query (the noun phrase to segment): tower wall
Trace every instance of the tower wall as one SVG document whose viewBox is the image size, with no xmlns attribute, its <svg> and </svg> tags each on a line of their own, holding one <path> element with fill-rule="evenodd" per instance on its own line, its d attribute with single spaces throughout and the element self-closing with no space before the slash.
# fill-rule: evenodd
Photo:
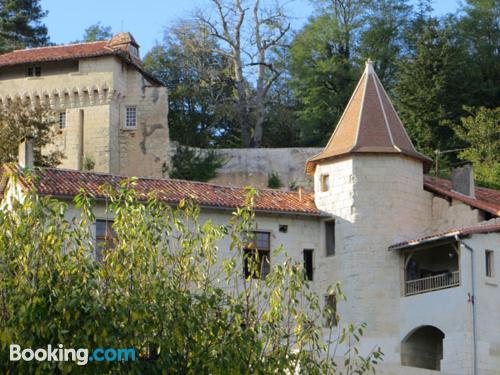
<svg viewBox="0 0 500 375">
<path fill-rule="evenodd" d="M 316 203 L 319 208 L 332 214 L 336 221 L 336 251 L 333 268 L 323 267 L 321 277 L 325 284 L 340 280 L 348 300 L 338 306 L 342 321 L 356 323 L 365 322 L 368 326 L 366 336 L 363 340 L 363 346 L 371 349 L 374 344 L 381 346 L 389 362 L 399 362 L 399 303 L 401 295 L 401 268 L 399 254 L 388 251 L 389 245 L 422 233 L 422 228 L 431 223 L 431 199 L 423 189 L 423 176 L 422 163 L 401 155 L 379 154 L 352 154 L 342 159 L 336 160 L 318 165 L 315 172 L 315 185 Z M 323 174 L 330 174 L 330 189 L 326 192 L 321 191 L 321 179 Z"/>
</svg>

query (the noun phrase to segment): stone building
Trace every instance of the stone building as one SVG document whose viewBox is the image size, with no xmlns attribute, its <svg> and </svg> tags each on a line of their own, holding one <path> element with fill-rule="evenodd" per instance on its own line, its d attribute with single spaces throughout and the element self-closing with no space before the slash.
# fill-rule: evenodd
<svg viewBox="0 0 500 375">
<path fill-rule="evenodd" d="M 65 157 L 60 167 L 78 170 L 87 169 L 113 174 L 161 177 L 169 162 L 168 151 L 169 136 L 167 119 L 168 113 L 167 91 L 159 81 L 143 70 L 139 54 L 139 46 L 130 33 L 117 33 L 111 40 L 60 46 L 54 46 L 14 51 L 0 56 L 0 105 L 5 105 L 11 100 L 18 98 L 28 101 L 33 105 L 42 104 L 50 106 L 55 112 L 59 128 L 56 138 L 49 149 L 55 148 L 63 152 Z"/>
<path fill-rule="evenodd" d="M 365 353 L 379 345 L 384 353 L 384 363 L 378 367 L 377 374 L 432 374 L 436 371 L 448 374 L 498 375 L 500 367 L 500 191 L 474 186 L 472 170 L 466 166 L 455 173 L 451 181 L 425 175 L 431 160 L 415 150 L 372 66 L 369 62 L 342 117 L 326 148 L 306 162 L 306 172 L 314 177 L 314 193 L 295 192 L 261 189 L 255 200 L 257 228 L 266 248 L 258 249 L 272 266 L 280 262 L 269 250 L 281 245 L 296 260 L 304 263 L 316 291 L 325 303 L 332 303 L 325 295 L 329 285 L 339 280 L 348 299 L 336 305 L 341 317 L 339 324 L 367 322 L 361 350 Z M 154 190 L 166 202 L 174 204 L 187 197 L 193 198 L 202 207 L 202 219 L 210 219 L 217 223 L 226 223 L 232 210 L 243 204 L 245 189 L 218 185 L 175 180 L 138 178 L 135 189 L 144 194 Z M 35 182 L 38 194 L 68 201 L 82 189 L 105 200 L 98 188 L 105 183 L 117 184 L 121 178 L 112 174 L 72 170 L 47 169 L 38 171 L 40 178 Z M 24 185 L 11 176 L 19 175 L 19 168 L 5 165 L 0 175 L 0 193 L 6 206 L 11 198 L 23 194 Z M 110 220 L 102 203 L 96 207 L 96 228 Z M 30 167 L 29 147 L 22 147 L 21 166 Z M 231 256 L 228 241 L 219 244 L 220 257 Z M 79 215 L 74 207 L 68 215 Z"/>
</svg>

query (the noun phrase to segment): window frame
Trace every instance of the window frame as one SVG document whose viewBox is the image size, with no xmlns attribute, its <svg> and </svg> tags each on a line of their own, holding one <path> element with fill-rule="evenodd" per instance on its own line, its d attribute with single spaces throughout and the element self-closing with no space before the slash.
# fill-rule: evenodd
<svg viewBox="0 0 500 375">
<path fill-rule="evenodd" d="M 489 278 L 493 278 L 495 277 L 494 256 L 494 251 L 492 250 L 487 249 L 486 251 L 485 249 L 485 276 Z"/>
<path fill-rule="evenodd" d="M 314 249 L 303 249 L 304 270 L 304 274 L 305 280 L 312 281 L 314 280 Z"/>
<path fill-rule="evenodd" d="M 66 120 L 67 114 L 66 116 L 66 111 L 60 111 L 58 116 L 58 120 L 59 130 L 62 130 L 66 128 Z"/>
<path fill-rule="evenodd" d="M 124 128 L 127 129 L 136 129 L 137 127 L 137 106 L 133 105 L 128 105 L 126 106 L 125 107 L 125 119 Z M 130 115 L 129 117 L 129 111 L 133 111 L 133 117 Z M 129 125 L 132 121 L 132 117 L 133 119 L 133 125 Z"/>
<path fill-rule="evenodd" d="M 252 242 L 247 243 L 243 249 L 243 272 L 245 279 L 253 278 L 251 279 L 257 279 L 264 280 L 270 272 L 271 268 L 271 232 L 262 230 L 256 230 L 252 232 L 252 238 L 248 240 Z M 259 273 L 255 273 L 251 274 L 248 266 L 248 262 L 249 258 L 257 255 L 260 268 Z M 265 248 L 259 247 L 259 239 L 255 237 L 260 234 L 264 234 L 267 238 L 267 243 Z M 264 262 L 268 262 L 266 268 L 263 267 Z"/>
<path fill-rule="evenodd" d="M 117 238 L 116 233 L 113 228 L 114 221 L 107 219 L 95 219 L 95 232 L 94 236 L 95 246 L 95 254 L 97 260 L 102 260 L 104 252 L 112 249 L 115 247 Z M 100 235 L 98 231 L 98 223 L 104 223 L 105 228 L 104 231 L 104 235 Z"/>
<path fill-rule="evenodd" d="M 333 294 L 329 294 L 325 295 L 324 303 L 325 303 L 324 309 L 325 325 L 327 327 L 337 327 L 339 323 L 339 319 L 337 317 L 337 297 L 335 293 L 331 293 Z M 327 308 L 331 310 L 331 314 L 327 314 L 326 308 L 327 310 Z"/>
<path fill-rule="evenodd" d="M 328 220 L 324 222 L 325 224 L 325 256 L 328 257 L 335 256 L 336 252 L 336 224 L 335 220 Z M 332 238 L 330 241 L 329 238 L 330 238 L 329 234 L 332 234 Z M 329 226 L 333 227 L 330 231 Z"/>
<path fill-rule="evenodd" d="M 323 193 L 328 192 L 330 189 L 330 174 L 326 173 L 322 173 L 324 174 L 320 174 L 320 191 Z"/>
</svg>

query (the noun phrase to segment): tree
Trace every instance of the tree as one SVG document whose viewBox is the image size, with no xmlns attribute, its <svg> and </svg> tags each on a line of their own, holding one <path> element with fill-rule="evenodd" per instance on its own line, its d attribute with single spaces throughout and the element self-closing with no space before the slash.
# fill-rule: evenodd
<svg viewBox="0 0 500 375">
<path fill-rule="evenodd" d="M 111 26 L 105 26 L 101 25 L 101 22 L 96 22 L 98 23 L 92 25 L 85 29 L 83 37 L 83 42 L 88 42 L 108 40 L 113 36 L 112 30 Z"/>
<path fill-rule="evenodd" d="M 410 24 L 411 14 L 412 9 L 407 0 L 383 0 L 373 2 L 368 14 L 367 19 L 368 26 L 362 33 L 359 47 L 361 60 L 371 59 L 374 63 L 375 69 L 386 90 L 390 91 L 394 85 L 397 66 L 397 61 L 403 57 L 405 50 L 404 36 Z"/>
<path fill-rule="evenodd" d="M 415 47 L 399 64 L 396 84 L 394 90 L 396 107 L 403 123 L 416 146 L 420 151 L 428 155 L 433 155 L 435 150 L 447 150 L 459 148 L 463 145 L 447 124 L 448 121 L 456 122 L 462 114 L 462 105 L 468 103 L 466 72 L 467 68 L 462 46 L 454 36 L 453 27 L 444 20 L 430 18 L 424 22 L 418 17 L 418 27 L 413 26 L 413 30 L 421 30 L 419 34 L 413 35 Z"/>
<path fill-rule="evenodd" d="M 234 147 L 239 144 L 239 130 L 234 120 L 233 91 L 235 86 L 232 77 L 232 64 L 226 56 L 217 52 L 220 48 L 217 39 L 210 35 L 206 29 L 200 28 L 198 24 L 191 21 L 180 21 L 174 26 L 166 30 L 164 41 L 155 47 L 145 56 L 144 67 L 169 88 L 169 126 L 172 139 L 183 145 L 197 147 L 224 146 Z"/>
<path fill-rule="evenodd" d="M 458 137 L 468 144 L 467 148 L 459 154 L 460 159 L 472 161 L 476 178 L 480 184 L 500 189 L 500 107 L 490 109 L 483 107 L 478 108 L 466 107 L 467 116 L 461 118 L 461 122 L 452 125 L 453 129 L 456 133 Z"/>
<path fill-rule="evenodd" d="M 199 206 L 183 200 L 175 208 L 150 196 L 139 195 L 134 189 L 134 180 L 128 180 L 115 187 L 103 187 L 107 200 L 107 214 L 114 219 L 108 248 L 101 248 L 101 259 L 94 258 L 95 245 L 89 228 L 94 221 L 92 198 L 82 194 L 74 200 L 82 213 L 73 220 L 68 219 L 68 204 L 30 193 L 21 201 L 13 200 L 11 209 L 0 214 L 0 370 L 4 373 L 135 374 L 142 373 L 181 373 L 185 374 L 222 373 L 280 373 L 333 374 L 337 370 L 329 349 L 341 340 L 348 345 L 344 364 L 347 374 L 367 374 L 380 359 L 381 353 L 377 350 L 364 357 L 359 354 L 358 344 L 365 326 L 346 325 L 337 336 L 338 327 L 325 327 L 327 342 L 323 337 L 323 323 L 339 319 L 335 311 L 319 308 L 319 297 L 310 288 L 301 263 L 276 250 L 277 260 L 264 281 L 252 278 L 260 273 L 259 260 L 252 253 L 246 257 L 250 275 L 245 277 L 237 259 L 241 259 L 250 239 L 247 234 L 254 230 L 253 191 L 249 192 L 244 206 L 236 210 L 229 222 L 223 225 L 201 220 Z M 74 361 L 9 361 L 8 346 L 13 343 L 28 348 L 46 348 L 48 344 L 63 343 L 64 348 L 132 348 L 137 361 L 88 362 L 81 366 Z M 230 242 L 231 256 L 220 261 L 217 244 L 224 239 Z M 341 303 L 344 297 L 338 285 L 327 290 Z"/>
<path fill-rule="evenodd" d="M 366 7 L 369 3 L 363 0 L 351 1 L 339 0 L 323 1 L 316 1 L 320 7 L 320 13 L 309 21 L 302 31 L 297 34 L 293 41 L 290 53 L 290 64 L 291 84 L 299 104 L 299 117 L 303 125 L 301 137 L 304 145 L 311 146 L 325 145 L 343 111 L 353 90 L 361 69 L 354 59 L 357 53 L 360 32 L 366 16 Z"/>
<path fill-rule="evenodd" d="M 47 45 L 49 39 L 47 27 L 42 23 L 42 19 L 47 15 L 47 12 L 42 10 L 39 0 L 0 0 L 0 53 L 5 53 L 17 49 L 23 49 L 27 47 L 35 47 Z"/>
<path fill-rule="evenodd" d="M 21 140 L 25 138 L 29 138 L 33 140 L 35 163 L 40 166 L 56 166 L 60 161 L 63 155 L 60 151 L 54 151 L 41 153 L 41 149 L 45 146 L 51 143 L 57 131 L 54 114 L 49 108 L 42 106 L 33 106 L 19 98 L 14 100 L 6 106 L 0 109 L 0 141 L 0 164 L 17 161 L 18 153 L 18 146 Z"/>
<path fill-rule="evenodd" d="M 206 153 L 184 146 L 179 146 L 172 158 L 172 168 L 169 174 L 170 178 L 186 180 L 206 182 L 216 177 L 217 175 L 217 170 L 224 165 L 224 159 L 212 150 L 208 150 Z"/>
<path fill-rule="evenodd" d="M 212 17 L 207 17 L 204 12 L 199 12 L 196 17 L 199 23 L 214 37 L 221 43 L 222 48 L 217 51 L 228 57 L 233 67 L 232 75 L 236 88 L 234 97 L 237 117 L 241 132 L 242 147 L 260 147 L 262 143 L 263 127 L 266 117 L 266 106 L 270 89 L 283 72 L 280 58 L 287 46 L 286 38 L 290 29 L 290 23 L 283 7 L 278 1 L 273 8 L 266 8 L 261 5 L 260 0 L 211 0 L 216 9 L 216 15 Z"/>
<path fill-rule="evenodd" d="M 470 82 L 469 90 L 472 101 L 471 104 L 475 106 L 484 106 L 490 108 L 497 106 L 500 101 L 500 4 L 498 0 L 467 0 L 462 9 L 465 14 L 456 25 L 456 29 L 465 41 L 465 50 L 469 56 L 467 62 L 471 68 L 473 76 Z"/>
</svg>

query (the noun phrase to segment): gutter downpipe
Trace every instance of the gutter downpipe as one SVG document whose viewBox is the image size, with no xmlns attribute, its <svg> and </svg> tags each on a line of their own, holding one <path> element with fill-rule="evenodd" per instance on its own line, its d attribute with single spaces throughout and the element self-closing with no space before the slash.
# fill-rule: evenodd
<svg viewBox="0 0 500 375">
<path fill-rule="evenodd" d="M 455 238 L 459 244 L 462 244 L 470 252 L 471 256 L 471 272 L 472 292 L 472 296 L 471 300 L 472 306 L 473 333 L 473 360 L 474 370 L 473 375 L 479 375 L 478 369 L 477 354 L 477 325 L 476 292 L 476 282 L 475 277 L 476 279 L 474 268 L 474 249 L 464 242 L 465 241 L 460 240 L 458 234 L 455 234 Z"/>
</svg>

